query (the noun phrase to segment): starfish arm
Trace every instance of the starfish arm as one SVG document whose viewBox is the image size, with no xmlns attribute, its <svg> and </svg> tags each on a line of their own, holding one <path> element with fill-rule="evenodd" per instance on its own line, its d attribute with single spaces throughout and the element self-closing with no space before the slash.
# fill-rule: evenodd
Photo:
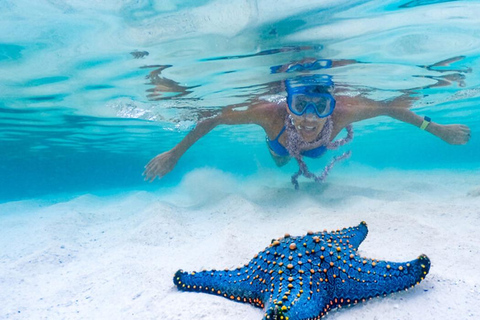
<svg viewBox="0 0 480 320">
<path fill-rule="evenodd" d="M 252 272 L 252 268 L 244 267 L 233 270 L 226 270 L 222 271 L 214 270 L 188 273 L 181 270 L 177 271 L 173 280 L 178 289 L 184 291 L 204 292 L 221 296 L 235 301 L 249 303 L 262 308 L 264 307 L 264 294 L 266 286 L 263 279 L 257 276 L 258 272 Z"/>
<path fill-rule="evenodd" d="M 304 294 L 304 289 L 308 289 L 308 285 L 305 286 L 302 281 L 299 280 L 299 275 L 296 271 L 283 268 L 283 273 L 279 276 L 274 276 L 275 280 L 272 282 L 270 294 L 267 298 L 264 319 L 273 320 L 287 319 L 291 320 L 302 319 L 309 319 L 315 315 L 314 311 L 315 307 L 313 301 L 308 302 L 310 298 L 309 294 Z M 305 317 L 292 317 L 291 314 L 297 314 L 296 310 L 301 310 Z"/>
<path fill-rule="evenodd" d="M 270 289 L 270 296 L 267 295 L 264 320 L 299 320 L 316 319 L 323 316 L 329 309 L 330 297 L 333 292 L 332 286 L 327 281 L 315 276 L 320 274 L 316 267 L 311 255 L 305 256 L 305 249 L 302 250 L 301 243 L 294 246 L 289 246 L 291 256 L 285 256 L 283 263 L 278 263 L 279 267 L 272 275 Z M 296 242 L 290 242 L 291 245 Z M 292 256 L 296 256 L 295 260 Z M 297 260 L 303 258 L 303 260 Z"/>
<path fill-rule="evenodd" d="M 339 239 L 343 238 L 346 242 L 348 240 L 349 245 L 354 249 L 358 249 L 359 246 L 363 241 L 366 237 L 368 233 L 368 228 L 366 222 L 362 221 L 358 226 L 354 227 L 345 228 L 339 231 L 329 233 Z"/>
<path fill-rule="evenodd" d="M 329 301 L 325 292 L 321 292 L 323 293 L 311 296 L 308 294 L 302 294 L 285 310 L 281 315 L 283 315 L 285 319 L 292 320 L 296 320 L 319 319 L 325 315 L 328 310 L 328 305 Z M 277 308 L 277 313 L 283 310 Z M 276 311 L 272 309 L 273 313 Z"/>
<path fill-rule="evenodd" d="M 345 304 L 354 303 L 374 297 L 385 295 L 398 291 L 405 290 L 418 284 L 423 280 L 429 271 L 430 265 L 430 261 L 427 256 L 421 255 L 418 259 L 403 263 L 399 263 L 383 261 L 362 259 L 358 256 L 345 264 L 344 267 L 340 266 L 336 271 L 336 276 L 332 279 L 335 290 L 333 296 L 339 301 L 338 304 Z"/>
<path fill-rule="evenodd" d="M 303 320 L 320 319 L 326 315 L 332 308 L 334 308 L 340 304 L 338 299 L 334 299 L 330 300 L 330 295 L 332 288 L 325 282 L 322 286 L 310 286 L 311 291 L 300 290 L 292 293 L 290 300 L 284 301 L 278 299 L 276 303 L 272 303 L 267 305 L 263 320 Z"/>
</svg>

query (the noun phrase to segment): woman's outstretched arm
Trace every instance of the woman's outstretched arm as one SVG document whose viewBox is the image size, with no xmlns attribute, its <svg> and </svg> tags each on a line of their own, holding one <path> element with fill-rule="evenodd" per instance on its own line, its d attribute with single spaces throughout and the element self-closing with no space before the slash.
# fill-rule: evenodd
<svg viewBox="0 0 480 320">
<path fill-rule="evenodd" d="M 198 122 L 194 129 L 187 134 L 175 147 L 168 151 L 162 153 L 153 158 L 145 167 L 144 175 L 145 179 L 151 182 L 157 177 L 161 178 L 171 171 L 172 171 L 178 161 L 181 157 L 194 143 L 207 134 L 217 126 L 223 124 L 235 125 L 236 124 L 257 124 L 264 127 L 266 122 L 268 122 L 268 117 L 266 113 L 272 107 L 267 104 L 263 103 L 259 103 L 249 106 L 243 106 L 239 105 L 226 107 L 222 112 L 215 116 Z"/>
<path fill-rule="evenodd" d="M 345 109 L 345 114 L 350 123 L 367 119 L 379 116 L 388 116 L 398 120 L 415 126 L 421 128 L 424 123 L 425 118 L 421 117 L 410 110 L 411 105 L 417 99 L 406 94 L 389 101 L 376 101 L 365 98 L 349 98 L 344 99 Z M 466 144 L 469 141 L 471 132 L 469 127 L 465 125 L 459 124 L 444 125 L 430 121 L 424 130 L 436 136 L 449 144 L 460 145 Z"/>
<path fill-rule="evenodd" d="M 386 115 L 398 120 L 411 124 L 420 128 L 426 125 L 424 130 L 432 134 L 450 144 L 457 145 L 464 145 L 469 141 L 471 133 L 468 126 L 460 124 L 443 125 L 432 121 L 427 121 L 424 123 L 425 118 L 421 117 L 408 109 L 402 108 L 390 108 L 386 107 Z"/>
<path fill-rule="evenodd" d="M 157 177 L 161 178 L 172 170 L 182 155 L 197 141 L 217 126 L 218 122 L 217 118 L 209 118 L 211 119 L 206 119 L 198 123 L 193 130 L 188 133 L 183 140 L 170 150 L 157 155 L 157 156 L 150 160 L 146 166 L 143 174 L 146 180 L 153 181 Z"/>
</svg>

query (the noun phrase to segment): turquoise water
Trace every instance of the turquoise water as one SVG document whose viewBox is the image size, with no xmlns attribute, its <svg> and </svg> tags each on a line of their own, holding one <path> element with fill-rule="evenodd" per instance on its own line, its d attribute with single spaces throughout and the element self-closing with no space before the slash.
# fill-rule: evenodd
<svg viewBox="0 0 480 320">
<path fill-rule="evenodd" d="M 472 140 L 466 146 L 452 146 L 409 125 L 384 117 L 354 124 L 355 140 L 348 146 L 353 152 L 352 157 L 332 172 L 351 166 L 424 170 L 438 169 L 459 170 L 475 170 L 480 168 L 480 88 L 480 3 L 476 1 L 209 1 L 111 1 L 104 3 L 93 1 L 4 1 L 0 2 L 0 174 L 0 202 L 66 193 L 92 193 L 118 189 L 153 189 L 177 185 L 187 172 L 207 166 L 248 178 L 261 170 L 290 174 L 296 170 L 295 163 L 277 169 L 266 148 L 262 129 L 251 125 L 217 128 L 190 149 L 171 173 L 160 182 L 149 184 L 142 180 L 143 167 L 153 156 L 175 146 L 197 121 L 229 104 L 245 102 L 252 95 L 268 94 L 266 86 L 295 74 L 270 74 L 270 67 L 310 57 L 326 59 L 354 59 L 362 63 L 329 70 L 336 84 L 353 90 L 372 89 L 371 97 L 380 100 L 397 95 L 400 90 L 431 85 L 442 82 L 444 86 L 421 90 L 425 96 L 414 105 L 413 111 L 443 124 L 459 123 L 468 125 L 472 131 Z M 423 68 L 439 61 L 459 56 L 463 57 L 449 67 Z M 330 157 L 309 163 L 312 169 L 321 170 Z"/>
</svg>

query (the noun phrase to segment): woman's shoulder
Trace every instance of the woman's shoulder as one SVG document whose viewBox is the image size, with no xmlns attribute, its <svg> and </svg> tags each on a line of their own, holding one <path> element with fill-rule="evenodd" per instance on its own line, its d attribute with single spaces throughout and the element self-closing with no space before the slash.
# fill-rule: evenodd
<svg viewBox="0 0 480 320">
<path fill-rule="evenodd" d="M 378 105 L 378 101 L 369 98 L 361 95 L 352 96 L 346 95 L 339 95 L 334 97 L 337 102 L 337 105 L 339 108 L 344 110 L 351 109 L 355 108 L 356 109 L 364 107 L 369 107 Z"/>
<path fill-rule="evenodd" d="M 362 106 L 362 102 L 356 97 L 341 95 L 335 97 L 336 105 L 335 110 L 332 115 L 336 129 L 338 131 L 354 121 L 357 113 Z"/>
<path fill-rule="evenodd" d="M 263 127 L 269 127 L 278 122 L 283 120 L 286 110 L 285 106 L 280 105 L 267 101 L 257 100 L 259 101 L 252 102 L 248 104 L 242 104 L 232 105 L 224 109 L 217 119 L 220 124 L 248 124 L 248 123 L 261 125 Z"/>
<path fill-rule="evenodd" d="M 258 101 L 250 107 L 255 115 L 255 117 L 258 122 L 264 129 L 267 133 L 276 132 L 279 126 L 282 126 L 287 113 L 285 101 L 280 103 L 268 101 Z"/>
<path fill-rule="evenodd" d="M 360 95 L 358 96 L 344 96 L 336 97 L 337 103 L 334 114 L 334 120 L 342 127 L 354 122 L 377 116 L 380 109 L 381 105 L 378 101 L 375 101 L 366 97 Z"/>
<path fill-rule="evenodd" d="M 254 112 L 260 115 L 268 116 L 273 117 L 278 116 L 283 117 L 286 113 L 286 103 L 284 102 L 276 102 L 270 101 L 260 100 L 253 103 L 250 107 L 250 109 Z"/>
<path fill-rule="evenodd" d="M 358 106 L 359 101 L 358 97 L 343 95 L 337 95 L 335 96 L 336 104 L 336 108 L 340 110 L 346 110 L 350 108 L 354 108 L 357 104 Z"/>
<path fill-rule="evenodd" d="M 366 111 L 370 108 L 375 105 L 374 101 L 368 98 L 361 96 L 347 96 L 341 95 L 335 97 L 336 101 L 336 112 L 338 115 L 349 116 L 353 116 L 361 112 Z"/>
</svg>

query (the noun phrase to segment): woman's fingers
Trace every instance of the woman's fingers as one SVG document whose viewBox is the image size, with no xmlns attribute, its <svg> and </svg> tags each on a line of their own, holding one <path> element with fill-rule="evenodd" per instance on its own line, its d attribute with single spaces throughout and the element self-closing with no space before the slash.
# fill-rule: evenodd
<svg viewBox="0 0 480 320">
<path fill-rule="evenodd" d="M 157 157 L 153 158 L 155 159 L 150 160 L 148 164 L 144 167 L 148 170 L 154 166 L 157 162 L 156 159 L 157 161 Z"/>
<path fill-rule="evenodd" d="M 157 168 L 156 167 L 156 161 L 153 161 L 156 159 L 152 159 L 145 167 L 145 171 L 143 172 L 144 180 L 152 182 L 155 179 L 156 175 Z"/>
<path fill-rule="evenodd" d="M 152 170 L 145 170 L 143 174 L 144 176 L 144 181 L 148 181 L 152 182 L 154 180 L 155 176 L 151 171 Z"/>
<path fill-rule="evenodd" d="M 458 125 L 456 137 L 455 142 L 458 144 L 465 144 L 470 140 L 471 136 L 471 131 L 469 127 L 465 125 Z"/>
<path fill-rule="evenodd" d="M 172 166 L 172 158 L 169 153 L 164 153 L 153 158 L 145 167 L 145 170 L 143 174 L 145 181 L 150 181 L 150 182 L 154 181 L 157 177 L 160 179 L 173 169 L 174 162 Z"/>
</svg>

